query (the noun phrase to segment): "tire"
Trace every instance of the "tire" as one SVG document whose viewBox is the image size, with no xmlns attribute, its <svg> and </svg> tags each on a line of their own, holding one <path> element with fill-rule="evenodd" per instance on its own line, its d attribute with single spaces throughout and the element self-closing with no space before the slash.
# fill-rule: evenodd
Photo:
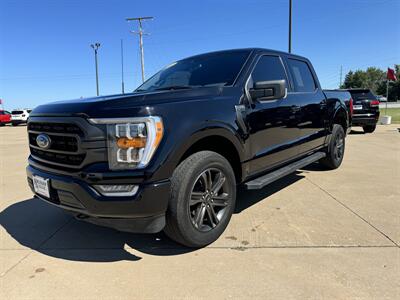
<svg viewBox="0 0 400 300">
<path fill-rule="evenodd" d="M 18 124 L 17 123 L 13 123 L 10 125 L 14 126 L 18 126 Z"/>
<path fill-rule="evenodd" d="M 344 156 L 345 148 L 345 134 L 344 130 L 342 126 L 338 124 L 334 124 L 331 137 L 330 142 L 327 148 L 326 157 L 320 160 L 320 163 L 327 168 L 332 170 L 338 168 L 341 164 Z"/>
<path fill-rule="evenodd" d="M 164 230 L 168 237 L 177 242 L 188 247 L 203 247 L 215 241 L 223 233 L 229 222 L 235 207 L 236 195 L 236 186 L 235 175 L 231 166 L 225 158 L 217 153 L 209 151 L 202 151 L 194 154 L 185 159 L 175 170 L 171 179 L 171 187 L 169 203 L 166 215 L 166 226 Z M 207 192 L 210 186 L 214 188 L 214 193 Z"/>
<path fill-rule="evenodd" d="M 365 125 L 367 126 L 363 126 L 364 133 L 371 133 L 375 131 L 376 127 L 376 125 Z"/>
</svg>

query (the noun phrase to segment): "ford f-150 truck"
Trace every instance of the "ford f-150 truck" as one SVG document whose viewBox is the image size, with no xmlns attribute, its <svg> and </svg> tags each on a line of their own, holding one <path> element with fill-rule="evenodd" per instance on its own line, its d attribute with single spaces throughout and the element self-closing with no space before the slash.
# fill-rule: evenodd
<svg viewBox="0 0 400 300">
<path fill-rule="evenodd" d="M 329 169 L 335 169 L 341 165 L 345 149 L 345 139 L 349 124 L 349 110 L 346 103 L 351 97 L 347 91 L 323 91 L 311 64 L 306 58 L 282 52 L 263 49 L 240 49 L 201 54 L 172 63 L 153 76 L 132 93 L 51 103 L 37 107 L 31 114 L 28 123 L 30 154 L 27 170 L 28 182 L 35 196 L 74 214 L 77 218 L 123 231 L 153 233 L 164 230 L 171 239 L 190 247 L 202 247 L 216 240 L 227 226 L 235 207 L 237 184 L 249 189 L 260 189 L 272 182 L 300 168 L 317 161 Z"/>
</svg>

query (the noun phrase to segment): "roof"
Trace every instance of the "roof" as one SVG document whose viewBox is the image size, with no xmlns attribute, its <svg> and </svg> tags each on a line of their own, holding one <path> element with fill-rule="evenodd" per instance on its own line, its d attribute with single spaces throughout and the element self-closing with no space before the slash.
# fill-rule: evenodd
<svg viewBox="0 0 400 300">
<path fill-rule="evenodd" d="M 216 53 L 231 52 L 247 51 L 252 52 L 267 52 L 275 54 L 286 55 L 297 58 L 304 59 L 308 59 L 306 58 L 301 56 L 286 52 L 282 51 L 264 48 L 259 48 L 256 47 L 252 48 L 244 48 L 230 49 L 214 51 L 202 53 L 195 55 L 183 59 L 181 60 L 193 58 L 198 56 Z"/>
</svg>

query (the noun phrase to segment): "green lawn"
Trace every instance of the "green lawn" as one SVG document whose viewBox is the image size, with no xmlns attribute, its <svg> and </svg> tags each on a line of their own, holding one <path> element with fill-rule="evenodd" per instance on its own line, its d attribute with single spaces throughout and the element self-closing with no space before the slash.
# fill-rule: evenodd
<svg viewBox="0 0 400 300">
<path fill-rule="evenodd" d="M 387 115 L 391 116 L 392 118 L 391 122 L 399 124 L 400 122 L 400 108 L 388 108 L 387 111 Z M 385 108 L 380 108 L 380 114 L 381 116 L 385 115 Z"/>
</svg>

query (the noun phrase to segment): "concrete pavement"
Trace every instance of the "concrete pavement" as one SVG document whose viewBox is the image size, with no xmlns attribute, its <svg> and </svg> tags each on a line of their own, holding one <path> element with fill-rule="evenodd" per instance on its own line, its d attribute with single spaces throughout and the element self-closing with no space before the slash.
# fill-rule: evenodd
<svg viewBox="0 0 400 300">
<path fill-rule="evenodd" d="M 24 178 L 27 153 L 26 127 L 4 127 L 0 129 L 0 299 L 59 299 L 208 298 L 244 298 L 267 299 L 272 298 L 295 299 L 313 298 L 338 299 L 359 298 L 400 299 L 400 134 L 397 125 L 379 126 L 375 133 L 366 135 L 357 130 L 348 137 L 344 162 L 340 169 L 333 171 L 323 171 L 316 163 L 259 191 L 239 191 L 238 206 L 229 226 L 221 238 L 207 248 L 198 250 L 186 249 L 168 240 L 162 233 L 154 235 L 138 235 L 123 233 L 77 221 L 56 208 L 33 198 Z"/>
</svg>

